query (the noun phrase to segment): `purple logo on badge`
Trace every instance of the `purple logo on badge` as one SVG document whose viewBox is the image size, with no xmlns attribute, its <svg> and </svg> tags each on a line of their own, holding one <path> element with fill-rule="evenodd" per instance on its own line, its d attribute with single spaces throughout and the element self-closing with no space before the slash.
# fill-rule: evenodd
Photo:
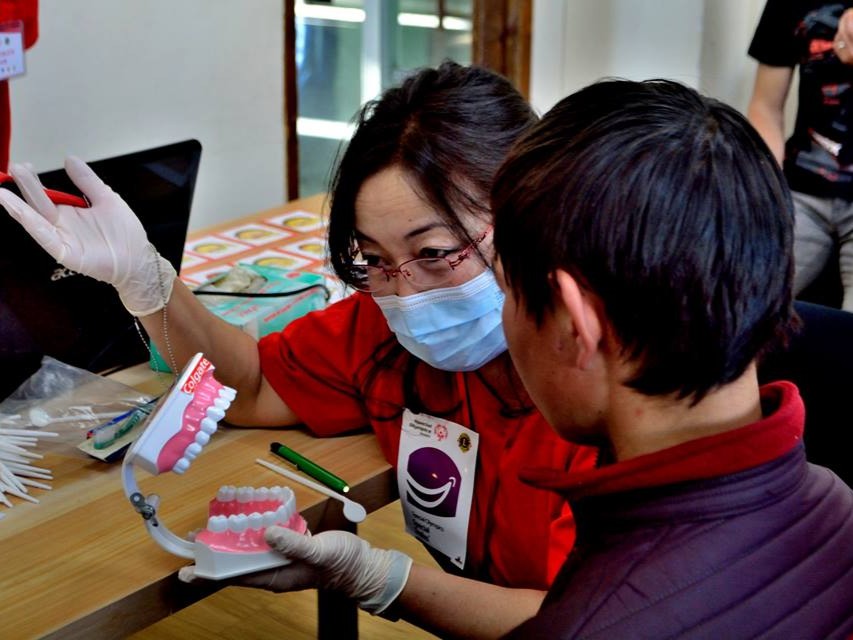
<svg viewBox="0 0 853 640">
<path fill-rule="evenodd" d="M 436 516 L 453 517 L 456 513 L 461 481 L 460 471 L 449 455 L 438 449 L 430 447 L 423 447 L 410 454 L 407 465 L 407 501 L 425 512 Z"/>
</svg>

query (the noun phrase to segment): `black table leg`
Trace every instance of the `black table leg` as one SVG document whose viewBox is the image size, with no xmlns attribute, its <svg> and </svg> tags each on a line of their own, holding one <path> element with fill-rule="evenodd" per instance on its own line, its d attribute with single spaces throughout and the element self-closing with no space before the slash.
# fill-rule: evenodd
<svg viewBox="0 0 853 640">
<path fill-rule="evenodd" d="M 358 640 L 358 608 L 354 601 L 338 593 L 324 590 L 318 590 L 318 632 L 317 636 L 319 640 Z M 337 528 L 357 534 L 357 525 L 347 521 Z"/>
</svg>

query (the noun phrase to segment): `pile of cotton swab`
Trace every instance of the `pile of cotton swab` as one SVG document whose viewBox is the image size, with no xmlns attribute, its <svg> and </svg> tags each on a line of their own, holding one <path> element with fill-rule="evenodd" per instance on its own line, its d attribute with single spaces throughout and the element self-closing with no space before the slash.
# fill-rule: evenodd
<svg viewBox="0 0 853 640">
<path fill-rule="evenodd" d="M 30 450 L 37 445 L 39 438 L 58 437 L 57 433 L 43 431 L 39 429 L 22 429 L 0 428 L 0 504 L 10 508 L 14 505 L 6 496 L 12 496 L 38 504 L 38 499 L 29 494 L 29 488 L 50 490 L 51 486 L 42 481 L 52 481 L 52 471 L 31 464 L 34 460 L 43 459 L 42 455 Z M 4 514 L 0 513 L 0 519 Z"/>
</svg>

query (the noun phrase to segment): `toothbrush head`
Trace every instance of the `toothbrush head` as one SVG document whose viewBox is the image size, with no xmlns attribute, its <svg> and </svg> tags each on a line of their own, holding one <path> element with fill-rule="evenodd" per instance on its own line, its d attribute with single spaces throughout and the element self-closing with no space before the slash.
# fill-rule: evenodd
<svg viewBox="0 0 853 640">
<path fill-rule="evenodd" d="M 236 395 L 236 390 L 218 383 L 213 376 L 214 366 L 200 352 L 192 358 L 168 392 L 160 399 L 148 419 L 144 431 L 128 451 L 128 461 L 140 466 L 153 475 L 168 471 L 183 474 L 208 442 Z"/>
</svg>

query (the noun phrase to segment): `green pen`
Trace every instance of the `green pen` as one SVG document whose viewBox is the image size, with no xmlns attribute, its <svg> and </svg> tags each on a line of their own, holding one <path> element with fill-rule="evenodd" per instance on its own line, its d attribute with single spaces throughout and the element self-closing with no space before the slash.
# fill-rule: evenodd
<svg viewBox="0 0 853 640">
<path fill-rule="evenodd" d="M 343 493 L 347 493 L 351 489 L 345 481 L 281 443 L 274 442 L 270 444 L 270 451 L 274 454 L 290 462 L 296 466 L 297 470 L 300 470 L 333 490 Z"/>
</svg>

